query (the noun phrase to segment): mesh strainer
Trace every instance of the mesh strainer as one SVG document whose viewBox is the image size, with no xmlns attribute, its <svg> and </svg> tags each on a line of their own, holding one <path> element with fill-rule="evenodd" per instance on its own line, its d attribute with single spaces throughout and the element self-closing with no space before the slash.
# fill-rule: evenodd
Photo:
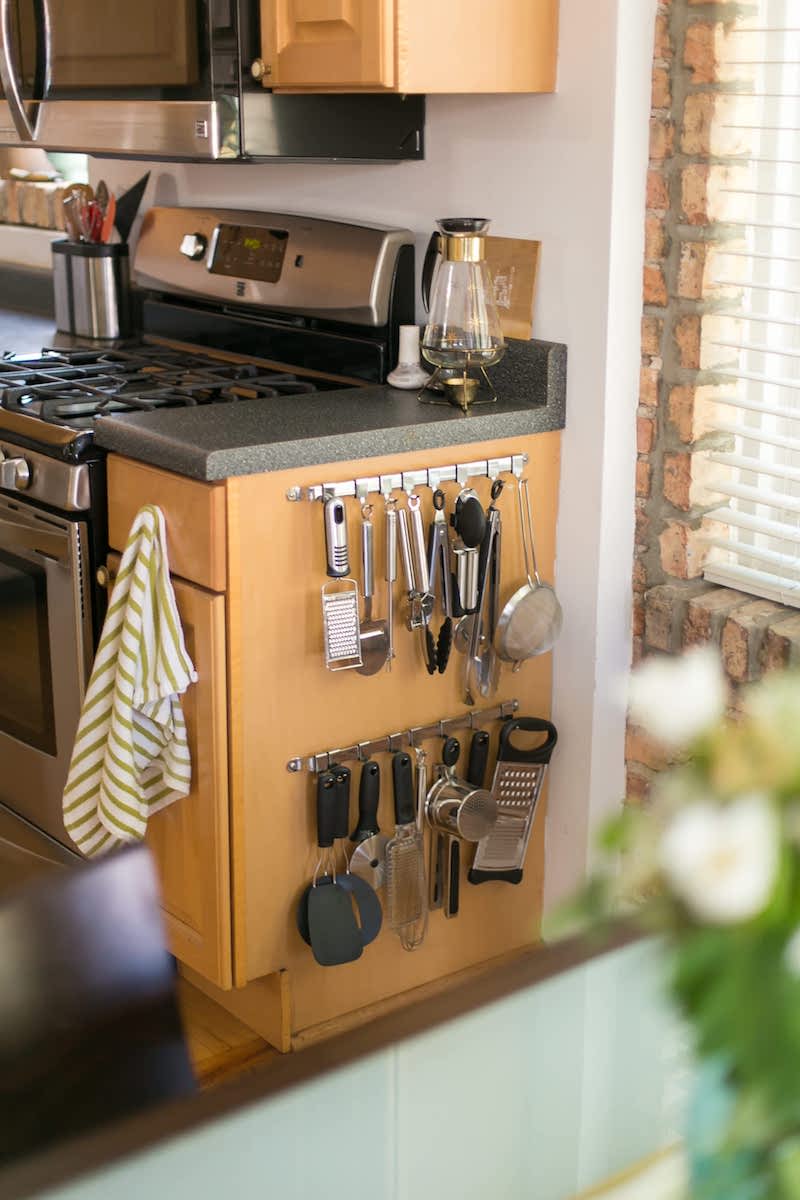
<svg viewBox="0 0 800 1200">
<path fill-rule="evenodd" d="M 542 581 L 538 573 L 528 479 L 521 479 L 519 483 L 518 502 L 521 537 L 526 577 L 526 581 L 508 600 L 499 617 L 495 634 L 495 650 L 500 659 L 514 664 L 514 670 L 518 670 L 523 661 L 549 651 L 560 635 L 563 619 L 561 605 L 552 586 Z"/>
</svg>

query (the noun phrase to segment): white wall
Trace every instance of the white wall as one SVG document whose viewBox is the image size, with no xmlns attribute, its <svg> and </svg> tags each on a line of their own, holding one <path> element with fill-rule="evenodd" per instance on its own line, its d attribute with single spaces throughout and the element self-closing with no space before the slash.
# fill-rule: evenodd
<svg viewBox="0 0 800 1200">
<path fill-rule="evenodd" d="M 650 69 L 655 0 L 561 0 L 559 90 L 555 96 L 436 97 L 429 101 L 426 162 L 381 166 L 307 165 L 154 165 L 148 202 L 240 206 L 395 223 L 416 230 L 422 252 L 436 217 L 460 212 L 491 216 L 496 235 L 538 238 L 543 244 L 534 334 L 569 345 L 569 390 L 559 517 L 557 583 L 565 611 L 564 632 L 555 656 L 554 717 L 563 740 L 552 775 L 546 891 L 551 901 L 569 889 L 586 867 L 589 820 L 618 802 L 623 793 L 623 713 L 611 700 L 610 681 L 627 669 L 630 643 L 630 590 L 642 252 Z M 132 183 L 143 171 L 142 163 L 105 161 L 93 164 L 93 178 L 103 175 L 114 188 Z"/>
</svg>

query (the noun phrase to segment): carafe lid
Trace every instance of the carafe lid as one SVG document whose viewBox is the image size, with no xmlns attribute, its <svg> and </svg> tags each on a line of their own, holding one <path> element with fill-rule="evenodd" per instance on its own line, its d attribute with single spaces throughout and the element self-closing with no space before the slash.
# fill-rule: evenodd
<svg viewBox="0 0 800 1200">
<path fill-rule="evenodd" d="M 490 224 L 490 219 L 473 217 L 452 217 L 437 219 L 437 224 L 442 233 L 448 236 L 473 236 L 485 234 Z"/>
</svg>

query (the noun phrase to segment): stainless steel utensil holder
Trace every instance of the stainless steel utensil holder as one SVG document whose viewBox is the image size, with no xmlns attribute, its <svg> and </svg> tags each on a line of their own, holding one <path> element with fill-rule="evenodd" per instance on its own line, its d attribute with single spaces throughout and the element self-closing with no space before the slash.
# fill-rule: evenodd
<svg viewBox="0 0 800 1200">
<path fill-rule="evenodd" d="M 447 735 L 458 729 L 473 729 L 481 725 L 512 716 L 519 708 L 519 700 L 513 699 L 484 710 L 477 710 L 369 740 L 358 742 L 346 747 L 326 750 L 307 757 L 294 757 L 287 762 L 287 770 L 292 773 L 306 771 L 317 773 L 328 770 L 335 764 L 350 761 L 364 761 L 375 753 L 389 753 L 408 746 L 414 747 L 427 738 Z"/>
<path fill-rule="evenodd" d="M 112 340 L 128 336 L 130 329 L 129 261 L 127 244 L 87 244 L 60 240 L 52 243 L 55 314 L 57 328 L 64 332 L 91 339 Z"/>
<path fill-rule="evenodd" d="M 528 463 L 528 456 L 524 454 L 513 455 L 437 467 L 422 468 L 344 481 L 318 484 L 304 487 L 296 486 L 287 490 L 286 499 L 292 502 L 306 500 L 315 501 L 358 496 L 365 497 L 371 493 L 381 493 L 385 496 L 396 490 L 410 491 L 424 486 L 436 490 L 445 482 L 458 482 L 464 484 L 471 478 L 486 476 L 493 480 L 506 473 L 513 473 L 517 479 L 521 478 Z"/>
</svg>

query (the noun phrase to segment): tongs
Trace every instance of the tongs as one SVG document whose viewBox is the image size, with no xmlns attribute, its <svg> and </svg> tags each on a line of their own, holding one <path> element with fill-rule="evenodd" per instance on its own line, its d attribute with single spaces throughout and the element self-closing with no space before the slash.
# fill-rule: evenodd
<svg viewBox="0 0 800 1200">
<path fill-rule="evenodd" d="M 444 514 L 445 498 L 442 489 L 436 489 L 433 494 L 434 517 L 429 532 L 428 555 L 428 587 L 432 602 L 430 609 L 431 618 L 437 595 L 437 586 L 441 584 L 441 604 L 444 620 L 435 639 L 430 628 L 430 620 L 426 623 L 425 632 L 426 666 L 429 674 L 444 673 L 449 660 L 453 638 L 453 620 L 454 612 L 452 579 L 450 565 L 450 545 L 447 521 Z"/>
<path fill-rule="evenodd" d="M 469 705 L 476 703 L 472 686 L 483 697 L 489 696 L 497 687 L 499 665 L 494 646 L 494 632 L 499 613 L 500 575 L 501 519 L 500 512 L 495 503 L 504 487 L 503 480 L 495 480 L 492 486 L 491 495 L 492 502 L 487 513 L 488 525 L 481 551 L 481 560 L 478 611 L 473 618 L 465 670 L 465 703 Z"/>
</svg>

